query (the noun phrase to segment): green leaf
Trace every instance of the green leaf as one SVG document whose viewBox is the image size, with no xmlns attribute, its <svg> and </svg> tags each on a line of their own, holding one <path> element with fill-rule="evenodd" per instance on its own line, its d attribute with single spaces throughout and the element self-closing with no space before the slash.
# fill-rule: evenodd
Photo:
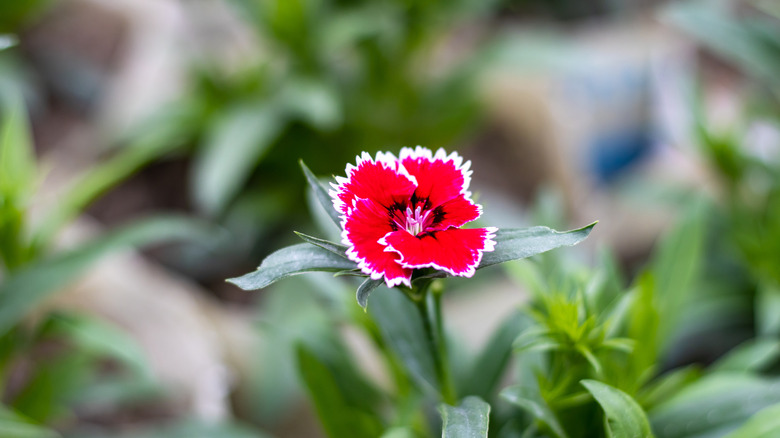
<svg viewBox="0 0 780 438">
<path fill-rule="evenodd" d="M 196 158 L 193 172 L 192 189 L 195 202 L 202 211 L 212 215 L 220 213 L 241 188 L 258 162 L 279 134 L 283 122 L 274 108 L 264 105 L 239 105 L 229 110 L 216 120 Z"/>
<path fill-rule="evenodd" d="M 313 222 L 320 235 L 329 240 L 339 242 L 341 241 L 341 229 L 339 225 L 333 222 L 330 211 L 327 211 L 322 205 L 317 197 L 317 194 L 313 188 L 307 185 L 306 190 L 306 200 L 307 208 L 310 213 Z"/>
<path fill-rule="evenodd" d="M 413 430 L 405 427 L 396 427 L 389 429 L 383 433 L 380 438 L 417 438 L 418 436 Z"/>
<path fill-rule="evenodd" d="M 327 190 L 314 175 L 301 159 L 299 162 L 310 188 L 313 192 L 322 208 L 326 211 L 333 222 L 341 230 L 341 220 L 338 213 L 333 206 L 332 200 Z"/>
<path fill-rule="evenodd" d="M 649 438 L 653 437 L 648 420 L 644 412 L 637 402 L 630 396 L 622 391 L 611 386 L 595 380 L 582 380 L 581 384 L 590 392 L 605 412 L 608 429 L 612 438 Z"/>
<path fill-rule="evenodd" d="M 723 438 L 775 438 L 780 436 L 780 404 L 775 404 L 760 411 L 749 419 L 747 422 L 738 429 Z"/>
<path fill-rule="evenodd" d="M 68 406 L 78 406 L 80 410 L 95 412 L 105 412 L 119 406 L 136 406 L 166 398 L 166 388 L 156 379 L 150 375 L 144 376 L 136 374 L 125 374 L 113 376 L 99 376 L 101 361 L 89 368 L 91 383 L 79 386 L 67 399 Z"/>
<path fill-rule="evenodd" d="M 496 246 L 494 251 L 484 253 L 479 268 L 482 268 L 507 261 L 525 258 L 564 246 L 572 246 L 584 240 L 590 233 L 597 222 L 595 222 L 582 228 L 561 232 L 542 226 L 520 229 L 499 229 L 495 236 Z"/>
<path fill-rule="evenodd" d="M 11 103 L 2 107 L 2 124 L 0 128 L 0 196 L 19 198 L 29 191 L 36 178 L 36 160 L 28 123 L 24 107 L 21 101 L 21 97 L 17 96 Z"/>
<path fill-rule="evenodd" d="M 38 423 L 45 424 L 54 423 L 68 416 L 73 400 L 83 388 L 88 387 L 96 372 L 95 361 L 77 349 L 68 349 L 45 360 L 37 361 L 31 370 L 30 376 L 23 386 L 21 391 L 12 398 L 12 407 L 22 414 Z"/>
<path fill-rule="evenodd" d="M 303 380 L 315 405 L 319 418 L 328 436 L 332 438 L 352 437 L 357 438 L 375 438 L 381 434 L 382 426 L 378 418 L 357 407 L 350 405 L 332 372 L 323 361 L 307 348 L 300 345 L 297 351 L 299 369 Z"/>
<path fill-rule="evenodd" d="M 326 240 L 314 237 L 295 231 L 293 232 L 305 241 L 309 243 L 319 247 L 327 250 L 348 260 L 348 256 L 346 254 L 348 247 L 344 245 Z"/>
<path fill-rule="evenodd" d="M 670 233 L 665 236 L 654 253 L 652 265 L 652 270 L 654 281 L 654 294 L 658 309 L 658 314 L 663 315 L 664 324 L 658 326 L 659 336 L 658 340 L 661 351 L 671 341 L 675 330 L 683 316 L 683 311 L 695 289 L 693 286 L 699 272 L 704 249 L 704 221 L 706 210 L 702 204 L 698 203 L 691 206 L 683 218 Z"/>
<path fill-rule="evenodd" d="M 110 357 L 118 360 L 133 371 L 138 376 L 150 377 L 151 375 L 147 365 L 145 356 L 139 345 L 127 333 L 108 323 L 86 315 L 70 314 L 66 315 L 58 314 L 51 317 L 47 328 L 53 333 L 64 335 L 83 352 L 102 358 Z"/>
<path fill-rule="evenodd" d="M 0 266 L 5 265 L 6 270 L 13 270 L 23 265 L 35 256 L 29 242 L 26 227 L 26 211 L 37 177 L 36 162 L 24 106 L 17 90 L 13 89 L 8 95 L 8 102 L 1 102 L 0 113 L 0 189 Z"/>
<path fill-rule="evenodd" d="M 363 309 L 367 309 L 367 304 L 368 298 L 371 292 L 383 283 L 383 279 L 375 280 L 370 278 L 366 278 L 366 280 L 358 287 L 357 291 L 356 296 L 358 303 Z"/>
<path fill-rule="evenodd" d="M 326 275 L 315 275 L 293 277 L 279 284 L 265 293 L 262 312 L 263 320 L 256 337 L 262 343 L 258 348 L 256 364 L 246 378 L 247 397 L 243 402 L 255 407 L 251 413 L 252 418 L 263 424 L 270 424 L 290 410 L 299 402 L 303 388 L 299 372 L 296 365 L 296 347 L 304 339 L 309 346 L 312 342 L 320 342 L 335 330 L 335 324 L 329 320 L 328 306 L 323 306 L 319 299 L 322 289 L 316 286 Z"/>
<path fill-rule="evenodd" d="M 720 436 L 734 429 L 761 410 L 774 404 L 780 403 L 780 380 L 761 378 L 741 373 L 727 373 L 723 372 L 707 376 L 691 384 L 672 398 L 660 404 L 648 412 L 649 419 L 659 438 L 687 438 L 693 436 Z"/>
<path fill-rule="evenodd" d="M 759 334 L 766 336 L 780 336 L 780 289 L 772 283 L 768 281 L 764 281 L 759 285 L 756 296 L 755 310 L 756 316 L 756 328 Z"/>
<path fill-rule="evenodd" d="M 525 314 L 518 312 L 512 312 L 495 331 L 487 344 L 472 365 L 459 393 L 466 395 L 475 395 L 487 400 L 492 395 L 498 385 L 511 356 L 513 342 L 521 332 L 530 327 L 534 323 Z"/>
<path fill-rule="evenodd" d="M 555 414 L 541 396 L 538 389 L 522 385 L 516 385 L 505 388 L 500 394 L 503 398 L 527 411 L 535 420 L 540 422 L 545 425 L 557 438 L 567 438 L 568 436 Z"/>
<path fill-rule="evenodd" d="M 629 357 L 629 364 L 625 370 L 632 378 L 636 385 L 641 385 L 638 377 L 648 375 L 648 370 L 652 370 L 656 366 L 659 353 L 659 339 L 660 313 L 657 308 L 655 296 L 655 284 L 654 277 L 649 273 L 645 273 L 638 278 L 636 288 L 631 291 L 632 300 L 630 304 L 628 323 L 628 337 L 635 340 L 638 346 Z"/>
<path fill-rule="evenodd" d="M 294 275 L 308 272 L 323 271 L 335 272 L 345 270 L 350 270 L 356 267 L 355 263 L 343 257 L 323 248 L 304 243 L 283 248 L 266 257 L 256 271 L 237 278 L 226 280 L 245 290 L 255 290 L 263 288 L 281 279 Z"/>
<path fill-rule="evenodd" d="M 362 271 L 358 269 L 354 268 L 356 269 L 345 270 L 339 271 L 333 274 L 333 277 L 342 277 L 340 276 L 357 277 L 366 278 L 367 276 L 366 274 L 362 273 Z"/>
<path fill-rule="evenodd" d="M 440 405 L 439 409 L 442 416 L 442 438 L 487 438 L 489 422 L 490 405 L 478 397 L 474 396 L 467 397 L 456 407 L 445 404 Z"/>
<path fill-rule="evenodd" d="M 143 220 L 107 233 L 77 248 L 26 266 L 8 277 L 0 285 L 0 334 L 7 332 L 12 326 L 20 321 L 36 304 L 49 295 L 65 287 L 93 263 L 112 251 L 155 242 L 181 239 L 206 238 L 213 234 L 213 229 L 187 218 L 170 216 Z"/>
<path fill-rule="evenodd" d="M 710 372 L 721 372 L 725 371 L 751 373 L 761 371 L 776 363 L 778 357 L 780 357 L 780 341 L 773 339 L 753 339 L 743 343 L 736 347 L 725 356 L 719 360 L 710 367 Z"/>
<path fill-rule="evenodd" d="M 683 368 L 679 368 L 669 372 L 653 380 L 640 390 L 638 401 L 647 409 L 651 408 L 669 399 L 701 377 L 701 370 L 694 366 L 690 366 Z"/>
<path fill-rule="evenodd" d="M 20 415 L 4 406 L 0 405 L 0 435 L 4 438 L 54 438 L 61 436 L 54 431 L 32 423 L 30 420 Z"/>
<path fill-rule="evenodd" d="M 411 378 L 422 391 L 438 396 L 439 393 L 433 356 L 417 307 L 400 290 L 383 288 L 377 293 L 373 293 L 370 298 L 369 314 L 376 323 L 384 341 L 403 363 Z"/>
<path fill-rule="evenodd" d="M 45 214 L 42 223 L 36 231 L 36 243 L 38 247 L 47 247 L 52 239 L 62 227 L 79 215 L 90 203 L 149 163 L 181 147 L 187 140 L 189 131 L 199 116 L 198 108 L 189 101 L 185 101 L 162 108 L 160 116 L 138 128 L 138 133 L 111 158 L 92 167 L 79 176 L 65 191 Z"/>
<path fill-rule="evenodd" d="M 299 117 L 318 129 L 327 131 L 336 128 L 342 121 L 342 117 L 338 93 L 325 82 L 301 78 L 297 78 L 286 82 L 278 98 L 280 104 L 293 116 Z"/>
<path fill-rule="evenodd" d="M 346 344 L 340 331 L 340 322 L 332 319 L 326 314 L 322 314 L 325 318 L 324 323 L 315 328 L 316 332 L 301 333 L 296 348 L 305 350 L 319 362 L 327 368 L 345 403 L 349 406 L 369 416 L 376 416 L 376 408 L 382 400 L 382 393 L 362 374 L 362 368 L 354 359 L 350 349 Z M 289 318 L 278 320 L 277 327 L 288 324 Z M 300 304 L 296 303 L 293 308 L 297 310 L 301 308 Z"/>
</svg>

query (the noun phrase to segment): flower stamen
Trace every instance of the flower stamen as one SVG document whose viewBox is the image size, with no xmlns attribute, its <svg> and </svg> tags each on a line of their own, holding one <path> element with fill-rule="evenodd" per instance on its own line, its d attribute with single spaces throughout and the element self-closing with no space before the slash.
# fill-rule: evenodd
<svg viewBox="0 0 780 438">
<path fill-rule="evenodd" d="M 406 212 L 406 224 L 405 228 L 411 235 L 416 236 L 423 232 L 425 228 L 425 223 L 427 219 L 430 214 L 430 210 L 423 212 L 421 206 L 417 206 L 413 213 L 410 207 L 407 207 Z"/>
</svg>

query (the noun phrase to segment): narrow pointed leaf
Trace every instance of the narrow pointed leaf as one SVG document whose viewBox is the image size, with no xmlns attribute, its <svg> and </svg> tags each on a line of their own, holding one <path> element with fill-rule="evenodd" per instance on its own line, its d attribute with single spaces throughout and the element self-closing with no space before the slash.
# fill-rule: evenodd
<svg viewBox="0 0 780 438">
<path fill-rule="evenodd" d="M 693 203 L 687 208 L 681 221 L 662 239 L 655 252 L 651 266 L 653 278 L 654 295 L 659 315 L 663 315 L 663 324 L 658 325 L 659 352 L 663 352 L 671 341 L 677 328 L 688 315 L 685 308 L 696 289 L 694 285 L 701 272 L 705 243 L 705 220 L 707 209 L 703 203 Z"/>
<path fill-rule="evenodd" d="M 610 436 L 616 438 L 652 438 L 653 434 L 646 416 L 639 404 L 630 396 L 622 391 L 611 386 L 595 380 L 584 380 L 580 382 L 590 392 L 605 412 Z"/>
<path fill-rule="evenodd" d="M 160 109 L 160 114 L 136 129 L 132 139 L 110 158 L 91 167 L 76 177 L 72 184 L 68 186 L 44 215 L 42 222 L 35 233 L 38 245 L 45 247 L 63 227 L 75 218 L 92 202 L 111 188 L 127 178 L 152 161 L 180 148 L 187 143 L 196 124 L 200 113 L 198 106 L 188 101 L 173 103 Z"/>
<path fill-rule="evenodd" d="M 495 236 L 496 246 L 494 251 L 484 253 L 479 269 L 496 264 L 528 257 L 564 246 L 572 246 L 584 240 L 590 233 L 597 222 L 595 222 L 582 228 L 561 232 L 542 226 L 520 229 L 499 229 Z"/>
<path fill-rule="evenodd" d="M 415 433 L 413 429 L 406 427 L 395 427 L 384 432 L 380 438 L 416 438 L 419 436 Z"/>
<path fill-rule="evenodd" d="M 314 189 L 309 186 L 305 188 L 306 196 L 306 200 L 307 208 L 315 225 L 319 235 L 326 239 L 336 242 L 341 242 L 341 229 L 339 225 L 334 223 L 329 211 L 324 208 L 321 204 Z"/>
<path fill-rule="evenodd" d="M 25 109 L 21 102 L 21 98 L 11 99 L 11 104 L 5 105 L 2 109 L 2 122 L 0 126 L 0 191 L 7 196 L 17 196 L 29 190 L 29 186 L 34 182 L 36 171 L 36 164 L 34 151 Z"/>
<path fill-rule="evenodd" d="M 725 356 L 713 364 L 710 368 L 711 371 L 726 371 L 751 373 L 761 371 L 776 363 L 780 355 L 780 342 L 774 339 L 754 339 L 745 342 L 736 347 Z"/>
<path fill-rule="evenodd" d="M 747 422 L 738 429 L 724 438 L 775 438 L 780 436 L 780 404 L 776 404 L 762 410 L 749 419 Z"/>
<path fill-rule="evenodd" d="M 339 229 L 341 228 L 341 220 L 339 217 L 338 213 L 333 206 L 332 201 L 327 189 L 322 185 L 316 177 L 309 169 L 301 159 L 300 165 L 308 182 L 310 187 L 313 191 L 319 203 Z"/>
<path fill-rule="evenodd" d="M 755 307 L 756 317 L 756 328 L 759 334 L 769 337 L 776 337 L 780 336 L 780 288 L 770 282 L 766 281 L 759 285 L 756 296 L 756 303 Z"/>
<path fill-rule="evenodd" d="M 382 279 L 377 280 L 373 280 L 370 278 L 366 278 L 366 280 L 358 287 L 356 296 L 358 303 L 363 309 L 367 309 L 367 304 L 368 298 L 371 292 L 383 283 Z"/>
<path fill-rule="evenodd" d="M 764 408 L 780 403 L 780 378 L 760 378 L 749 374 L 721 372 L 704 377 L 689 385 L 670 399 L 659 404 L 648 412 L 650 421 L 659 438 L 684 438 L 694 436 L 721 436 L 735 429 Z"/>
<path fill-rule="evenodd" d="M 267 257 L 261 264 L 256 271 L 237 278 L 227 280 L 245 290 L 255 290 L 263 288 L 279 280 L 290 276 L 307 272 L 324 271 L 335 272 L 354 269 L 356 267 L 355 263 L 321 247 L 303 243 L 278 250 Z"/>
<path fill-rule="evenodd" d="M 352 270 L 347 270 L 339 271 L 333 274 L 334 277 L 346 276 L 357 277 L 362 277 L 364 278 L 368 276 L 366 274 L 362 273 L 362 271 L 358 269 L 350 269 Z"/>
<path fill-rule="evenodd" d="M 346 252 L 348 248 L 347 246 L 337 243 L 307 235 L 296 231 L 295 234 L 305 241 L 309 243 L 329 251 L 346 259 L 348 259 Z"/>
<path fill-rule="evenodd" d="M 503 398 L 527 411 L 536 420 L 546 425 L 553 434 L 552 437 L 563 438 L 568 438 L 568 436 L 552 410 L 540 395 L 538 389 L 520 385 L 516 385 L 504 389 L 500 394 Z"/>
<path fill-rule="evenodd" d="M 368 312 L 377 325 L 384 341 L 403 363 L 411 378 L 422 391 L 437 397 L 439 393 L 433 356 L 418 309 L 400 290 L 383 288 L 380 292 L 372 294 Z"/>
<path fill-rule="evenodd" d="M 275 110 L 265 105 L 240 105 L 224 113 L 215 123 L 195 161 L 193 184 L 193 196 L 200 209 L 208 214 L 216 214 L 223 210 L 228 203 L 250 176 L 252 170 L 277 137 L 283 122 Z"/>
<path fill-rule="evenodd" d="M 315 353 L 304 346 L 300 345 L 297 351 L 298 366 L 302 379 L 308 390 L 323 426 L 327 434 L 331 438 L 351 437 L 358 438 L 372 438 L 380 435 L 382 428 L 380 420 L 361 406 L 354 406 L 348 399 L 332 370 Z"/>
<path fill-rule="evenodd" d="M 489 422 L 490 405 L 478 397 L 474 396 L 467 397 L 456 407 L 445 404 L 439 405 L 443 423 L 442 438 L 487 438 Z"/>
<path fill-rule="evenodd" d="M 112 358 L 120 362 L 137 376 L 151 377 L 144 351 L 128 333 L 109 323 L 92 316 L 63 314 L 52 316 L 49 322 L 48 330 L 59 335 L 63 335 L 83 352 L 101 358 Z"/>
<path fill-rule="evenodd" d="M 467 395 L 475 395 L 487 400 L 493 394 L 502 376 L 511 356 L 513 342 L 523 330 L 529 327 L 532 323 L 525 314 L 518 312 L 513 312 L 496 330 L 487 344 L 472 365 L 459 393 Z"/>
<path fill-rule="evenodd" d="M 4 438 L 53 438 L 60 437 L 60 434 L 54 431 L 35 424 L 30 420 L 20 415 L 4 406 L 0 405 L 0 435 Z"/>
<path fill-rule="evenodd" d="M 160 217 L 138 222 L 108 233 L 75 249 L 27 266 L 8 277 L 0 285 L 0 334 L 4 333 L 23 318 L 36 304 L 49 295 L 65 287 L 93 263 L 112 251 L 158 241 L 169 241 L 179 239 L 206 238 L 213 234 L 213 229 L 190 219 L 178 217 Z"/>
<path fill-rule="evenodd" d="M 678 368 L 652 380 L 639 392 L 637 399 L 645 409 L 651 409 L 660 403 L 671 398 L 701 377 L 701 370 L 696 366 L 691 365 L 683 368 Z"/>
</svg>

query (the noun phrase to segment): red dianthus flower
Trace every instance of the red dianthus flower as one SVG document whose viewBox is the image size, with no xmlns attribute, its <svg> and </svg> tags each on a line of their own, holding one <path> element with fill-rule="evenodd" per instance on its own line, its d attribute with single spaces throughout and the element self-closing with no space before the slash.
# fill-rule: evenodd
<svg viewBox="0 0 780 438">
<path fill-rule="evenodd" d="M 377 280 L 383 277 L 388 287 L 404 284 L 411 287 L 411 276 L 414 269 L 430 267 L 456 276 L 471 277 L 480 263 L 483 252 L 494 251 L 496 227 L 465 229 L 458 228 L 478 218 L 482 211 L 481 206 L 473 202 L 468 188 L 471 174 L 469 161 L 465 162 L 457 153 L 447 154 L 442 148 L 435 152 L 419 146 L 415 149 L 403 148 L 398 159 L 391 153 L 378 152 L 374 160 L 365 152 L 358 158 L 356 165 L 347 165 L 345 178 L 339 176 L 330 193 L 335 208 L 341 214 L 342 240 L 348 247 L 347 256 L 357 263 L 362 272 Z"/>
</svg>

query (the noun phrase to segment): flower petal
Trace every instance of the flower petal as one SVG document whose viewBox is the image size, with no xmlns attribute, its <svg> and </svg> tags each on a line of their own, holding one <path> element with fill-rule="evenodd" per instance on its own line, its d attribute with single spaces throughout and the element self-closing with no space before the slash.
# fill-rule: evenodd
<svg viewBox="0 0 780 438">
<path fill-rule="evenodd" d="M 417 188 L 414 193 L 417 199 L 430 201 L 430 204 L 424 203 L 423 208 L 432 209 L 462 194 L 468 199 L 471 195 L 468 189 L 470 182 L 470 161 L 463 162 L 463 158 L 454 152 L 448 155 L 443 149 L 439 149 L 434 155 L 429 149 L 418 146 L 416 149 L 402 148 L 400 156 L 400 162 L 410 175 L 416 178 Z"/>
<path fill-rule="evenodd" d="M 495 247 L 494 239 L 497 228 L 462 229 L 454 228 L 414 236 L 405 231 L 397 231 L 389 233 L 378 242 L 387 245 L 386 251 L 402 255 L 400 263 L 403 267 L 412 269 L 430 267 L 447 272 L 456 276 L 471 277 L 474 273 L 482 258 L 483 252 L 493 251 Z"/>
<path fill-rule="evenodd" d="M 400 202 L 406 203 L 414 191 L 416 186 L 415 178 L 410 176 L 397 159 L 390 153 L 379 152 L 374 161 L 365 151 L 357 160 L 357 166 L 348 165 L 346 169 L 346 178 L 340 177 L 336 178 L 338 185 L 333 185 L 334 189 L 329 192 L 333 200 L 334 207 L 342 214 L 346 214 L 353 206 L 356 199 L 361 198 L 371 199 L 385 207 L 389 207 L 395 203 Z"/>
<path fill-rule="evenodd" d="M 478 218 L 482 212 L 482 207 L 462 195 L 445 202 L 433 210 L 433 216 L 431 224 L 428 228 L 430 230 L 445 230 L 452 227 L 459 227 Z"/>
<path fill-rule="evenodd" d="M 353 207 L 342 223 L 342 242 L 349 246 L 346 255 L 353 261 L 357 263 L 362 272 L 377 280 L 384 276 L 386 284 L 391 287 L 403 284 L 410 286 L 412 270 L 402 267 L 399 263 L 400 258 L 398 254 L 386 251 L 385 245 L 378 242 L 386 234 L 393 231 L 390 224 L 388 215 L 384 207 L 370 199 L 357 199 Z"/>
</svg>

